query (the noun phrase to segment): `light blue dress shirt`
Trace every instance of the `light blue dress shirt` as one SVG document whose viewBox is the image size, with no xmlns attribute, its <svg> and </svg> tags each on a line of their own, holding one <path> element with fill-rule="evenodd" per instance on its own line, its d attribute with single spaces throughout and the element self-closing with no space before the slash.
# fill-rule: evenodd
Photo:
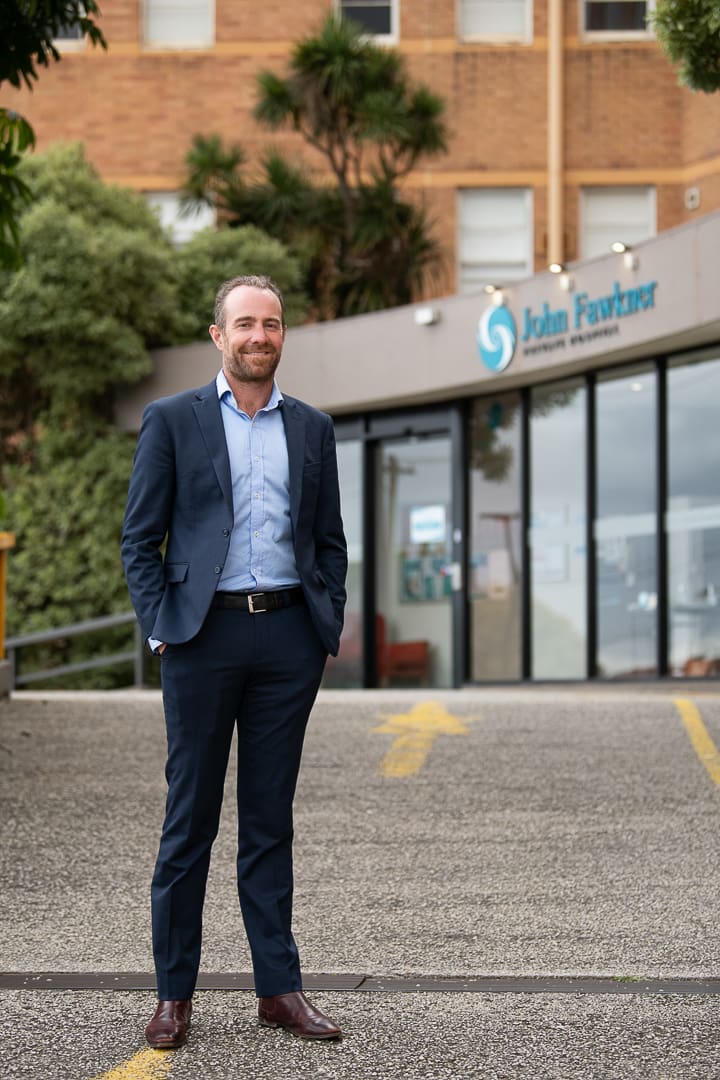
<svg viewBox="0 0 720 1080">
<path fill-rule="evenodd" d="M 216 380 L 230 463 L 234 514 L 234 525 L 225 564 L 217 586 L 220 591 L 268 591 L 299 584 L 300 580 L 295 562 L 290 515 L 289 470 L 285 431 L 280 409 L 283 398 L 275 382 L 269 402 L 251 418 L 238 408 L 222 369 Z"/>
</svg>

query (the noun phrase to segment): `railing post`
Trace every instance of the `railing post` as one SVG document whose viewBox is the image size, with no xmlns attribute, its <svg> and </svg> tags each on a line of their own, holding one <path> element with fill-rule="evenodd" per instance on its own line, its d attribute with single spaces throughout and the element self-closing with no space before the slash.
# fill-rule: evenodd
<svg viewBox="0 0 720 1080">
<path fill-rule="evenodd" d="M 139 622 L 136 622 L 134 630 L 135 653 L 134 668 L 134 683 L 137 688 L 143 687 L 145 683 L 144 674 L 145 659 L 144 648 L 144 641 Z"/>
<path fill-rule="evenodd" d="M 15 546 L 15 534 L 8 532 L 0 532 L 0 660 L 4 659 L 5 651 L 6 594 L 7 578 L 7 551 Z"/>
</svg>

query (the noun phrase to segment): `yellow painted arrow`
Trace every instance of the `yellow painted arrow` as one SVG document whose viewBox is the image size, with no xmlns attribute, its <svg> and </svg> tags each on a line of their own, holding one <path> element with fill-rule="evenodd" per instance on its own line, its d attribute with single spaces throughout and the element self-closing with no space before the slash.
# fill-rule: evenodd
<svg viewBox="0 0 720 1080">
<path fill-rule="evenodd" d="M 95 1080 L 163 1080 L 169 1076 L 174 1055 L 172 1051 L 149 1049 L 144 1049 L 128 1061 L 121 1065 L 95 1078 Z"/>
<path fill-rule="evenodd" d="M 382 762 L 380 768 L 381 774 L 388 777 L 408 777 L 420 772 L 437 737 L 444 734 L 451 735 L 467 734 L 470 729 L 458 718 L 449 713 L 442 704 L 435 702 L 424 702 L 414 706 L 411 712 L 384 716 L 386 722 L 372 730 L 377 733 L 393 734 L 397 736 Z"/>
</svg>

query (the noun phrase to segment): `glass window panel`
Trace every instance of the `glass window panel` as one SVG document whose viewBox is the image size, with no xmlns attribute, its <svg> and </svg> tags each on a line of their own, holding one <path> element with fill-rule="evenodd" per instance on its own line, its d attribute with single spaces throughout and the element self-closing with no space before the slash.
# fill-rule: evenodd
<svg viewBox="0 0 720 1080">
<path fill-rule="evenodd" d="M 65 24 L 59 28 L 58 32 L 55 38 L 56 41 L 78 41 L 82 39 L 84 35 L 80 24 L 76 22 L 74 23 Z"/>
<path fill-rule="evenodd" d="M 668 579 L 670 672 L 675 675 L 696 676 L 720 674 L 720 480 L 720 425 L 718 421 L 718 402 L 720 398 L 720 357 L 716 353 L 700 361 L 671 367 L 668 373 Z"/>
<path fill-rule="evenodd" d="M 647 28 L 646 21 L 648 3 L 634 0 L 614 0 L 614 2 L 597 2 L 591 0 L 585 4 L 586 30 L 591 31 L 630 32 L 645 32 Z"/>
<path fill-rule="evenodd" d="M 329 657 L 325 671 L 323 686 L 333 688 L 360 687 L 363 680 L 363 607 L 362 603 L 364 562 L 363 541 L 363 444 L 359 439 L 337 442 L 337 452 L 342 514 L 348 549 L 347 601 L 344 626 L 338 657 Z"/>
<path fill-rule="evenodd" d="M 655 196 L 654 187 L 628 187 L 586 188 L 581 191 L 580 213 L 581 231 L 580 242 L 582 258 L 591 258 L 609 253 L 611 244 L 616 241 L 621 241 L 629 245 L 636 244 L 656 234 L 655 213 Z"/>
<path fill-rule="evenodd" d="M 532 206 L 530 192 L 526 189 L 512 189 L 460 190 L 458 205 L 458 247 L 460 292 L 478 288 L 485 284 L 516 280 L 532 274 Z"/>
<path fill-rule="evenodd" d="M 617 377 L 602 378 L 596 388 L 597 516 L 595 526 L 597 593 L 597 672 L 604 677 L 640 677 L 657 674 L 657 554 L 656 377 L 654 371 L 646 368 Z"/>
<path fill-rule="evenodd" d="M 199 48 L 214 44 L 214 0 L 145 0 L 145 40 L 147 45 Z"/>
<path fill-rule="evenodd" d="M 341 0 L 340 8 L 343 15 L 358 24 L 369 34 L 377 36 L 390 35 L 392 31 L 392 4 L 385 0 L 371 1 L 362 3 L 351 0 Z"/>
<path fill-rule="evenodd" d="M 529 0 L 461 0 L 460 10 L 461 32 L 462 37 L 478 37 L 483 38 L 504 37 L 525 39 L 528 33 L 529 17 Z"/>
<path fill-rule="evenodd" d="M 509 233 L 499 230 L 490 229 L 483 231 L 472 228 L 464 231 L 461 237 L 461 251 L 463 255 L 470 256 L 475 252 L 482 251 L 483 261 L 489 264 L 504 262 L 509 263 L 515 262 L 525 264 L 527 244 L 525 235 L 521 232 Z"/>
<path fill-rule="evenodd" d="M 522 566 L 521 483 L 521 460 L 520 456 L 521 414 L 519 393 L 512 393 L 475 401 L 471 415 L 470 430 L 470 574 L 469 582 L 471 679 L 476 680 L 521 679 L 521 570 Z"/>
<path fill-rule="evenodd" d="M 586 391 L 580 381 L 533 389 L 531 399 L 530 437 L 531 483 L 531 520 L 530 527 L 532 614 L 532 676 L 537 679 L 585 678 L 587 673 L 586 654 L 587 584 L 586 515 Z"/>
<path fill-rule="evenodd" d="M 452 556 L 451 455 L 449 439 L 444 437 L 386 439 L 377 447 L 376 618 L 378 682 L 382 686 L 450 687 L 453 679 L 452 578 L 449 572 Z"/>
</svg>

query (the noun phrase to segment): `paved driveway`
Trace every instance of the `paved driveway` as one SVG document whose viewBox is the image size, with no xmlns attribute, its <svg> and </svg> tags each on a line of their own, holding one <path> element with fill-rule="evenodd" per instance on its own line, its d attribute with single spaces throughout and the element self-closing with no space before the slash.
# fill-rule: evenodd
<svg viewBox="0 0 720 1080">
<path fill-rule="evenodd" d="M 444 692 L 326 692 L 319 698 L 309 730 L 296 810 L 296 934 L 313 999 L 341 1022 L 347 1034 L 340 1044 L 309 1044 L 256 1026 L 248 956 L 234 892 L 233 770 L 207 890 L 203 981 L 189 1045 L 173 1054 L 144 1050 L 142 1030 L 154 1007 L 147 896 L 163 809 L 163 731 L 160 699 L 155 693 L 20 695 L 0 705 L 1 902 L 0 1077 L 10 1080 L 144 1080 L 156 1077 L 194 1080 L 462 1078 L 552 1080 L 716 1080 L 720 1075 L 720 964 L 719 923 L 720 695 L 709 687 L 526 689 Z"/>
</svg>

